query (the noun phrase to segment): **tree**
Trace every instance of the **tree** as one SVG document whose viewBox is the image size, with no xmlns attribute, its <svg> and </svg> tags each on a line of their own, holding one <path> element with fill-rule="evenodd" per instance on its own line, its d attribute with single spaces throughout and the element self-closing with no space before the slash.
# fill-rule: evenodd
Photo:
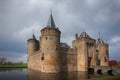
<svg viewBox="0 0 120 80">
<path fill-rule="evenodd" d="M 7 60 L 6 58 L 0 58 L 0 64 L 5 64 Z"/>
</svg>

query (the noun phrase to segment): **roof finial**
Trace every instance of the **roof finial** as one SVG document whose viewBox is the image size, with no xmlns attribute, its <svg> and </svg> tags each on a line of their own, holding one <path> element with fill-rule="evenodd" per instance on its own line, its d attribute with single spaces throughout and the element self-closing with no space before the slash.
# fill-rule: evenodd
<svg viewBox="0 0 120 80">
<path fill-rule="evenodd" d="M 50 12 L 52 16 L 52 8 L 50 11 Z"/>
</svg>

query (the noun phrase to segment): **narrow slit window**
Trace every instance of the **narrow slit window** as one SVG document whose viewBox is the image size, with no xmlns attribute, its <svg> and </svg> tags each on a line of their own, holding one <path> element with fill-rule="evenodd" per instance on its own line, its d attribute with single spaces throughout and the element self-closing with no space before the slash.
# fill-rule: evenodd
<svg viewBox="0 0 120 80">
<path fill-rule="evenodd" d="M 41 60 L 44 60 L 44 52 L 41 57 Z"/>
</svg>

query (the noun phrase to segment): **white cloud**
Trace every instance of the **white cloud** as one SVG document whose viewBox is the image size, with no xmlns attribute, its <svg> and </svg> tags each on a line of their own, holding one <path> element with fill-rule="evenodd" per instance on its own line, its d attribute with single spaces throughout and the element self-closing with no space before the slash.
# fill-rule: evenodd
<svg viewBox="0 0 120 80">
<path fill-rule="evenodd" d="M 49 8 L 52 8 L 53 4 L 53 1 L 49 0 L 28 0 L 28 5 L 30 8 L 34 8 L 39 7 L 42 9 L 45 8 L 43 9 L 47 8 L 45 9 Z"/>
<path fill-rule="evenodd" d="M 38 23 L 34 23 L 34 24 L 28 27 L 28 26 L 23 28 L 20 30 L 13 33 L 13 38 L 19 41 L 25 41 L 30 38 L 31 38 L 33 33 L 38 35 L 37 36 L 38 38 L 40 27 Z"/>
<path fill-rule="evenodd" d="M 87 4 L 90 8 L 96 8 L 94 7 L 98 6 L 98 3 L 99 5 L 101 0 L 85 0 Z"/>
<path fill-rule="evenodd" d="M 43 24 L 46 25 L 49 16 L 50 10 L 52 7 L 53 9 L 53 16 L 56 24 L 60 29 L 62 33 L 61 41 L 64 42 L 65 42 L 71 45 L 71 41 L 73 40 L 75 33 L 77 33 L 78 31 L 79 35 L 82 31 L 87 31 L 85 32 L 90 33 L 90 36 L 94 38 L 96 35 L 97 37 L 97 33 L 100 32 L 104 35 L 104 38 L 107 40 L 111 38 L 111 36 L 118 35 L 118 36 L 112 38 L 111 40 L 110 47 L 116 47 L 115 45 L 120 42 L 119 36 L 120 28 L 119 30 L 120 22 L 119 24 L 120 18 L 120 10 L 119 12 L 120 4 L 120 0 L 72 0 L 27 0 L 28 1 L 20 0 L 19 2 L 14 0 L 8 1 L 8 2 L 4 0 L 4 4 L 0 6 L 0 12 L 1 10 L 2 14 L 0 14 L 0 35 L 1 39 L 3 39 L 0 41 L 2 44 L 2 40 L 3 40 L 8 41 L 6 40 L 10 41 L 10 39 L 15 39 L 10 42 L 11 43 L 15 43 L 15 45 L 18 46 L 19 43 L 20 45 L 22 40 L 23 46 L 25 46 L 24 44 L 27 40 L 27 39 L 31 37 L 33 30 L 34 27 L 35 34 L 37 37 L 37 39 L 40 35 L 40 30 L 46 26 L 42 26 Z M 115 57 L 118 51 L 114 48 L 110 49 L 110 54 L 113 50 L 115 55 Z M 117 46 L 117 50 L 119 48 L 119 46 Z M 20 49 L 19 47 L 18 47 L 15 48 Z M 0 1 L 1 4 L 2 4 L 2 1 Z M 5 46 L 4 49 L 6 49 L 7 50 Z M 16 44 L 17 43 L 18 41 L 18 44 Z M 116 23 L 117 21 L 117 25 Z"/>
<path fill-rule="evenodd" d="M 120 36 L 116 36 L 114 37 L 110 40 L 110 41 L 114 43 L 116 43 L 120 42 Z"/>
</svg>

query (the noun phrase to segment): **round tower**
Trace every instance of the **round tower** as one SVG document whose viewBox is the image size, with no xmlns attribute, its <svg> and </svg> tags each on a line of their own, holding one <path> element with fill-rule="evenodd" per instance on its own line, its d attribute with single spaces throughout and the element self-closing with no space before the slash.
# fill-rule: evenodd
<svg viewBox="0 0 120 80">
<path fill-rule="evenodd" d="M 47 26 L 48 27 L 43 28 L 41 31 L 41 37 L 40 42 L 41 40 L 41 46 L 40 44 L 42 53 L 41 56 L 41 61 L 42 63 L 41 72 L 51 73 L 56 72 L 60 72 L 60 68 L 61 70 L 60 65 L 61 67 L 60 62 L 61 61 L 60 58 L 61 60 L 59 51 L 60 43 L 60 36 L 61 32 L 59 30 L 55 25 L 52 15 L 51 13 Z"/>
<path fill-rule="evenodd" d="M 36 39 L 34 35 L 34 33 L 31 39 L 28 39 L 28 45 L 27 43 L 28 47 L 28 51 L 27 49 L 28 57 L 34 54 L 34 51 L 35 53 L 38 49 L 39 51 L 39 41 L 37 40 Z"/>
</svg>

